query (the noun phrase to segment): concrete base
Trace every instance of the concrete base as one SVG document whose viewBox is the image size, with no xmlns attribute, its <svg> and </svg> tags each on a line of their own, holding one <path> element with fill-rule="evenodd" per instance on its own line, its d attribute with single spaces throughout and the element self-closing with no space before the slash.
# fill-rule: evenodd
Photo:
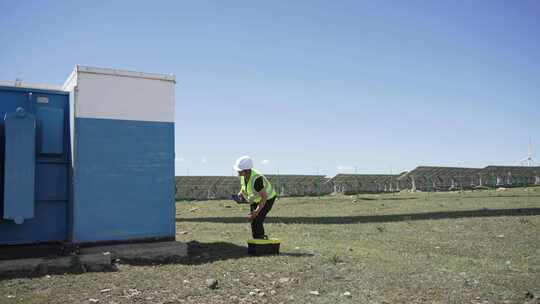
<svg viewBox="0 0 540 304">
<path fill-rule="evenodd" d="M 45 274 L 51 272 L 58 272 L 71 270 L 75 269 L 85 271 L 101 271 L 111 269 L 113 259 L 136 260 L 147 260 L 155 262 L 168 259 L 187 256 L 187 244 L 173 241 L 166 242 L 142 243 L 112 245 L 81 248 L 78 255 L 35 258 L 24 258 L 5 260 L 0 260 L 0 274 L 4 274 L 18 272 L 35 272 Z"/>
<path fill-rule="evenodd" d="M 65 271 L 71 269 L 84 269 L 92 271 L 98 271 L 110 268 L 111 264 L 111 258 L 110 254 L 96 253 L 90 254 L 68 256 L 37 258 L 2 260 L 0 262 L 0 273 L 21 272 L 37 272 L 44 273 L 58 271 Z"/>
<path fill-rule="evenodd" d="M 80 248 L 81 255 L 82 254 L 110 253 L 112 259 L 139 260 L 153 260 L 160 261 L 158 260 L 187 256 L 187 244 L 174 241 L 168 242 L 142 243 L 110 245 L 96 247 Z"/>
</svg>

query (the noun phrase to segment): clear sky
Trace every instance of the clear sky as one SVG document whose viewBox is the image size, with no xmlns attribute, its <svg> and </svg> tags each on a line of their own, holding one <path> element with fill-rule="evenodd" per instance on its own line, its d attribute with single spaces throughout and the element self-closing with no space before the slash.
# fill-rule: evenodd
<svg viewBox="0 0 540 304">
<path fill-rule="evenodd" d="M 44 83 L 61 84 L 76 64 L 176 74 L 176 173 L 182 175 L 230 175 L 233 161 L 243 154 L 251 155 L 260 169 L 265 173 L 333 175 L 337 172 L 396 173 L 422 165 L 461 166 L 480 167 L 491 164 L 516 165 L 526 154 L 530 136 L 536 158 L 540 159 L 540 1 L 477 0 L 472 1 L 233 1 L 19 1 L 0 0 L 0 79 Z"/>
</svg>

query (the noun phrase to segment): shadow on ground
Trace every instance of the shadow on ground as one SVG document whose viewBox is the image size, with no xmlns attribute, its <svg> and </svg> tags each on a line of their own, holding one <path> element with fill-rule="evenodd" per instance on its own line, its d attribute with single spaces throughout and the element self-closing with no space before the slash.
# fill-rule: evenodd
<svg viewBox="0 0 540 304">
<path fill-rule="evenodd" d="M 376 201 L 397 200 L 415 200 L 419 198 L 417 197 L 388 197 L 380 198 L 362 197 L 356 197 L 356 199 L 368 201 Z"/>
<path fill-rule="evenodd" d="M 148 266 L 174 264 L 193 265 L 199 265 L 224 260 L 247 258 L 254 258 L 247 253 L 247 246 L 240 246 L 232 243 L 224 242 L 201 243 L 196 241 L 188 242 L 188 257 L 182 257 L 163 258 L 153 259 L 127 259 L 117 260 L 108 267 L 98 269 L 94 270 L 85 268 L 80 266 L 75 266 L 68 269 L 41 268 L 35 271 L 5 272 L 0 274 L 0 281 L 18 278 L 33 278 L 42 277 L 46 275 L 67 274 L 82 274 L 88 272 L 114 272 L 118 271 L 116 264 L 126 264 L 136 266 Z M 310 257 L 314 254 L 308 253 L 282 253 L 278 256 L 301 257 Z"/>
<path fill-rule="evenodd" d="M 540 208 L 497 209 L 485 209 L 473 210 L 449 211 L 418 213 L 408 213 L 400 214 L 378 215 L 352 216 L 303 217 L 268 217 L 265 222 L 270 223 L 297 224 L 347 224 L 370 223 L 377 223 L 424 220 L 455 219 L 462 218 L 487 217 L 518 216 L 529 216 L 540 215 Z M 176 222 L 202 222 L 225 223 L 245 223 L 249 221 L 246 217 L 201 217 L 197 218 L 177 218 Z"/>
<path fill-rule="evenodd" d="M 468 199 L 489 198 L 519 198 L 540 197 L 540 195 L 522 194 L 491 194 L 487 196 L 473 195 L 468 195 L 470 194 L 465 195 L 457 191 L 455 192 L 456 196 L 447 196 L 450 198 Z M 362 197 L 361 194 L 354 194 L 356 195 L 351 195 L 353 199 L 356 199 L 366 201 L 390 201 L 413 200 L 421 199 L 423 198 L 418 196 L 402 197 L 397 196 L 387 197 Z M 440 193 L 449 193 L 447 192 L 423 192 L 428 196 Z"/>
<path fill-rule="evenodd" d="M 536 197 L 540 197 L 540 195 L 528 195 L 510 194 L 491 194 L 487 196 L 479 196 L 469 195 L 461 197 L 461 199 L 468 199 L 487 198 L 525 198 Z"/>
<path fill-rule="evenodd" d="M 240 246 L 232 243 L 224 242 L 219 242 L 203 243 L 195 241 L 188 242 L 188 257 L 157 260 L 123 260 L 118 263 L 141 266 L 152 265 L 174 264 L 197 265 L 216 262 L 216 261 L 236 259 L 247 258 L 254 258 L 247 251 L 247 246 Z M 314 254 L 306 253 L 288 253 L 280 253 L 279 256 L 302 257 L 310 257 Z"/>
</svg>

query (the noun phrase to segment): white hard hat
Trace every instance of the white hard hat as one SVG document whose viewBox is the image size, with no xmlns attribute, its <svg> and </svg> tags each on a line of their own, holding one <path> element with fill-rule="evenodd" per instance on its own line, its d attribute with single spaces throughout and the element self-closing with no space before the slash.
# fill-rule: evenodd
<svg viewBox="0 0 540 304">
<path fill-rule="evenodd" d="M 237 171 L 241 171 L 251 169 L 253 168 L 253 163 L 252 159 L 248 156 L 243 156 L 239 158 L 238 158 L 234 166 L 233 165 L 233 169 Z"/>
</svg>

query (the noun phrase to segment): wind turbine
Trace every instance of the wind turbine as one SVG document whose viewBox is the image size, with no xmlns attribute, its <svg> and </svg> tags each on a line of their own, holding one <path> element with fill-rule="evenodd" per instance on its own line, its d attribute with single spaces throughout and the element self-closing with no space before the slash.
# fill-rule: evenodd
<svg viewBox="0 0 540 304">
<path fill-rule="evenodd" d="M 537 163 L 533 160 L 532 155 L 532 145 L 530 137 L 529 139 L 528 153 L 527 157 L 521 160 L 520 159 L 520 164 L 523 165 L 525 164 L 526 166 L 530 167 L 535 165 Z"/>
</svg>

